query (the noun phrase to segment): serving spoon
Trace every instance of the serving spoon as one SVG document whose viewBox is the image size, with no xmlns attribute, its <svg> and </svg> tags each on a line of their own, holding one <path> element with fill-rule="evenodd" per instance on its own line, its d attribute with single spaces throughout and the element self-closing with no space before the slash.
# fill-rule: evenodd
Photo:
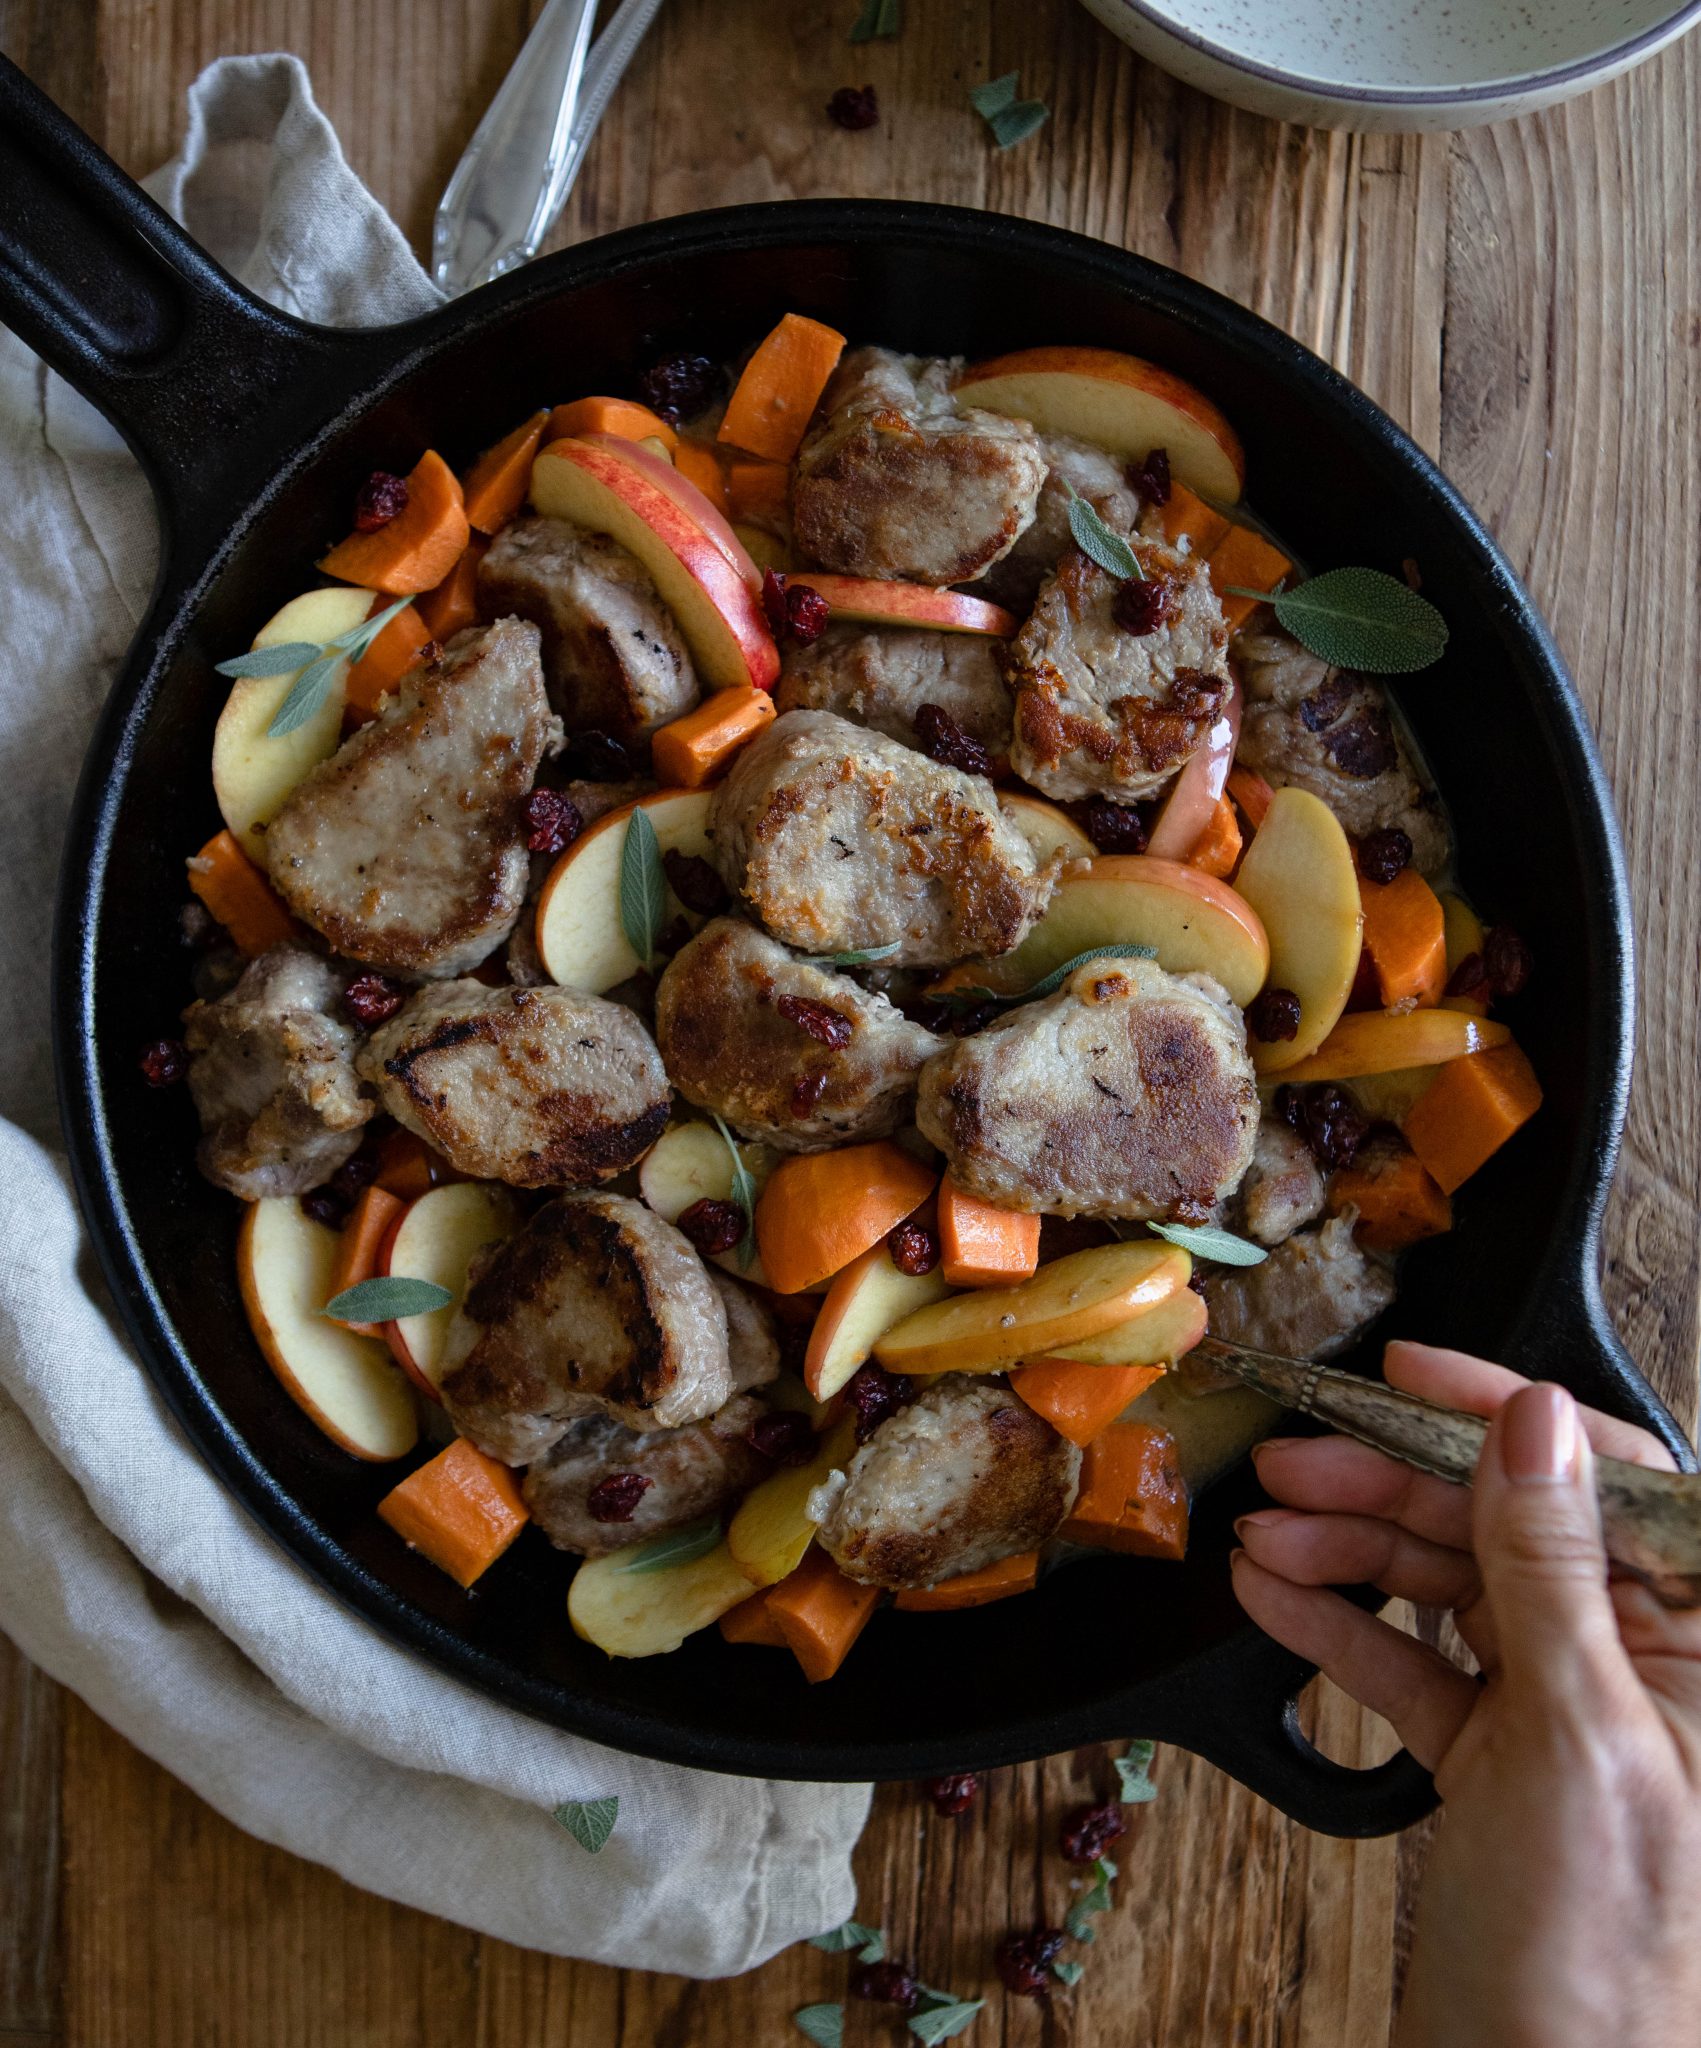
<svg viewBox="0 0 1701 2048">
<path fill-rule="evenodd" d="M 1220 1371 L 1298 1413 L 1315 1415 L 1345 1435 L 1443 1480 L 1467 1486 L 1472 1480 L 1487 1428 L 1485 1420 L 1336 1368 L 1248 1348 L 1208 1336 L 1180 1363 L 1180 1372 L 1197 1383 Z M 1606 1552 L 1615 1565 L 1647 1586 L 1664 1605 L 1675 1608 L 1701 1607 L 1701 1476 L 1661 1470 L 1598 1455 L 1593 1463 Z"/>
</svg>

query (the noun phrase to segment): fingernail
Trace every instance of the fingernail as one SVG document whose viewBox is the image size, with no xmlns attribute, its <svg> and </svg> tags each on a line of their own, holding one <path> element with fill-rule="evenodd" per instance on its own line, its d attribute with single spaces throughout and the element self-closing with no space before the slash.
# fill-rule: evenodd
<svg viewBox="0 0 1701 2048">
<path fill-rule="evenodd" d="M 1233 1525 L 1236 1532 L 1244 1537 L 1244 1533 L 1249 1527 L 1262 1529 L 1277 1525 L 1293 1518 L 1295 1511 L 1278 1507 L 1252 1511 L 1237 1518 Z"/>
<path fill-rule="evenodd" d="M 1252 1453 L 1255 1458 L 1265 1451 L 1285 1449 L 1309 1440 L 1298 1436 L 1270 1436 L 1254 1444 Z"/>
<path fill-rule="evenodd" d="M 1574 1467 L 1577 1450 L 1577 1416 L 1575 1402 L 1563 1388 L 1540 1382 L 1515 1394 L 1503 1409 L 1503 1465 L 1509 1479 L 1521 1483 L 1550 1483 L 1568 1477 Z"/>
</svg>

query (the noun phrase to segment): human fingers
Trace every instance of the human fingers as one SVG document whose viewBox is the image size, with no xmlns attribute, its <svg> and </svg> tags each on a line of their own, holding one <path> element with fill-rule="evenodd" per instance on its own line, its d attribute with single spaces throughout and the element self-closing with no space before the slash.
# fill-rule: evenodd
<svg viewBox="0 0 1701 2048">
<path fill-rule="evenodd" d="M 1387 1594 L 1423 1605 L 1455 1609 L 1469 1606 L 1482 1590 L 1475 1563 L 1470 1554 L 1414 1536 L 1396 1523 L 1375 1517 L 1338 1513 L 1308 1513 L 1287 1508 L 1257 1510 L 1236 1520 L 1235 1531 L 1255 1562 L 1297 1585 L 1311 1586 L 1374 1585 Z"/>
<path fill-rule="evenodd" d="M 1311 1438 L 1271 1438 L 1254 1447 L 1255 1470 L 1266 1491 L 1284 1505 L 1309 1511 L 1371 1515 L 1394 1523 L 1423 1539 L 1468 1553 L 1471 1541 L 1470 1495 L 1466 1488 L 1428 1475 L 1353 1440 L 1334 1436 Z"/>
<path fill-rule="evenodd" d="M 1237 1598 L 1251 1619 L 1274 1639 L 1318 1667 L 1360 1704 L 1388 1719 L 1412 1755 L 1433 1771 L 1449 1750 L 1480 1695 L 1478 1685 L 1432 1649 L 1353 1605 L 1338 1593 L 1295 1584 L 1258 1564 L 1245 1550 L 1231 1554 L 1232 1579 Z"/>
<path fill-rule="evenodd" d="M 1531 1383 L 1509 1368 L 1456 1351 L 1395 1339 L 1384 1348 L 1384 1374 L 1390 1385 L 1428 1400 L 1483 1417 L 1490 1417 L 1516 1392 Z M 1579 1405 L 1578 1412 L 1592 1447 L 1599 1454 L 1657 1469 L 1675 1470 L 1675 1460 L 1658 1439 L 1636 1426 Z"/>
</svg>

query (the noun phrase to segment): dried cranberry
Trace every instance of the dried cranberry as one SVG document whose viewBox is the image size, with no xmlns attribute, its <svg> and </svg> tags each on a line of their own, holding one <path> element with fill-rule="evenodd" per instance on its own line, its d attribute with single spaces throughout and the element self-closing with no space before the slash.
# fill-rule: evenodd
<svg viewBox="0 0 1701 2048">
<path fill-rule="evenodd" d="M 1126 579 L 1119 584 L 1112 601 L 1111 611 L 1114 623 L 1129 634 L 1142 637 L 1155 633 L 1170 617 L 1173 607 L 1173 592 L 1168 580 L 1158 577 L 1148 577 L 1141 579 Z"/>
<path fill-rule="evenodd" d="M 649 1476 L 635 1472 L 617 1472 L 607 1476 L 591 1489 L 586 1500 L 587 1509 L 593 1520 L 605 1524 L 629 1522 L 641 1499 L 654 1482 Z"/>
<path fill-rule="evenodd" d="M 846 130 L 855 131 L 865 130 L 877 125 L 880 117 L 875 87 L 870 83 L 860 88 L 845 86 L 835 90 L 827 104 L 826 111 L 835 124 Z"/>
<path fill-rule="evenodd" d="M 1323 738 L 1322 745 L 1340 772 L 1356 779 L 1371 780 L 1391 769 L 1397 763 L 1398 753 L 1389 718 L 1379 707 L 1373 706 L 1360 712 L 1344 725 L 1335 726 Z"/>
<path fill-rule="evenodd" d="M 852 1971 L 849 1986 L 850 1996 L 855 1999 L 896 2005 L 906 2012 L 912 2011 L 919 2001 L 920 1987 L 911 1965 L 890 1958 L 880 1962 L 861 1965 Z"/>
<path fill-rule="evenodd" d="M 568 778 L 598 783 L 619 782 L 632 779 L 638 771 L 629 749 L 613 735 L 596 728 L 569 735 L 563 759 L 563 769 Z"/>
<path fill-rule="evenodd" d="M 1256 996 L 1245 1012 L 1246 1024 L 1252 1035 L 1264 1043 L 1291 1041 L 1296 1038 L 1301 1020 L 1301 1004 L 1298 995 L 1286 988 L 1268 987 Z"/>
<path fill-rule="evenodd" d="M 972 1806 L 978 1795 L 980 1787 L 979 1776 L 973 1773 L 962 1773 L 939 1777 L 926 1782 L 925 1789 L 936 1813 L 945 1818 L 959 1817 Z"/>
<path fill-rule="evenodd" d="M 1481 953 L 1474 951 L 1462 957 L 1446 984 L 1445 992 L 1448 996 L 1488 1002 L 1492 994 L 1485 962 Z"/>
<path fill-rule="evenodd" d="M 830 609 L 826 599 L 814 586 L 802 585 L 789 587 L 786 594 L 787 623 L 791 639 L 799 646 L 809 646 L 819 639 L 830 620 Z"/>
<path fill-rule="evenodd" d="M 404 511 L 410 498 L 406 480 L 400 476 L 379 470 L 372 473 L 357 493 L 354 523 L 357 532 L 369 533 L 379 530 Z"/>
<path fill-rule="evenodd" d="M 855 1435 L 858 1445 L 865 1444 L 882 1423 L 909 1403 L 914 1394 L 913 1382 L 908 1376 L 891 1374 L 872 1360 L 859 1368 L 844 1389 L 846 1401 L 857 1417 Z"/>
<path fill-rule="evenodd" d="M 965 772 L 984 776 L 991 773 L 991 760 L 988 750 L 940 706 L 933 703 L 924 703 L 915 711 L 914 722 L 922 750 L 936 762 Z"/>
<path fill-rule="evenodd" d="M 147 1046 L 140 1055 L 138 1064 L 149 1087 L 160 1088 L 174 1084 L 184 1078 L 188 1070 L 188 1054 L 186 1046 L 180 1041 L 162 1038 Z"/>
<path fill-rule="evenodd" d="M 786 601 L 787 580 L 784 574 L 772 568 L 766 568 L 763 574 L 761 598 L 765 616 L 776 641 L 784 637 L 788 624 Z"/>
<path fill-rule="evenodd" d="M 1127 1822 L 1120 1807 L 1114 1804 L 1081 1807 L 1064 1823 L 1060 1838 L 1061 1853 L 1068 1862 L 1087 1866 L 1107 1854 L 1110 1848 L 1126 1831 Z"/>
<path fill-rule="evenodd" d="M 684 947 L 692 936 L 691 928 L 684 915 L 674 917 L 657 937 L 657 950 L 659 954 L 670 958 Z"/>
<path fill-rule="evenodd" d="M 300 1208 L 311 1220 L 332 1229 L 341 1229 L 348 1216 L 349 1204 L 328 1186 L 307 1192 L 300 1197 Z"/>
<path fill-rule="evenodd" d="M 371 1028 L 394 1016 L 405 1000 L 405 990 L 386 976 L 375 972 L 364 972 L 350 981 L 344 995 L 344 1006 L 353 1020 L 364 1027 Z"/>
<path fill-rule="evenodd" d="M 722 371 L 706 356 L 681 353 L 658 362 L 637 380 L 637 393 L 644 404 L 674 424 L 703 410 L 719 389 Z"/>
<path fill-rule="evenodd" d="M 1525 942 L 1510 927 L 1496 926 L 1485 934 L 1482 951 L 1483 966 L 1488 986 L 1495 998 L 1508 998 L 1519 994 L 1527 983 L 1533 968 L 1533 958 Z"/>
<path fill-rule="evenodd" d="M 1081 815 L 1082 826 L 1098 852 L 1112 854 L 1144 852 L 1149 840 L 1149 832 L 1145 817 L 1137 808 L 1116 804 L 1101 796 L 1094 796 L 1086 802 Z"/>
<path fill-rule="evenodd" d="M 706 859 L 670 848 L 663 853 L 662 860 L 667 881 L 674 894 L 686 909 L 706 917 L 715 916 L 729 907 L 730 898 L 719 874 Z"/>
<path fill-rule="evenodd" d="M 949 1028 L 954 1037 L 965 1038 L 981 1030 L 998 1015 L 998 1003 L 992 999 L 976 1003 L 954 1005 L 950 1011 Z"/>
<path fill-rule="evenodd" d="M 1143 464 L 1137 467 L 1131 464 L 1124 469 L 1127 480 L 1144 504 L 1162 505 L 1168 503 L 1171 493 L 1171 467 L 1167 449 L 1160 447 L 1149 451 Z"/>
<path fill-rule="evenodd" d="M 742 1210 L 733 1202 L 703 1197 L 689 1205 L 676 1219 L 676 1226 L 699 1252 L 707 1256 L 726 1252 L 735 1248 L 744 1236 L 745 1222 Z"/>
<path fill-rule="evenodd" d="M 1276 1091 L 1275 1112 L 1302 1138 L 1321 1166 L 1330 1171 L 1350 1165 L 1368 1134 L 1368 1121 L 1351 1096 L 1335 1083 L 1321 1082 L 1299 1087 L 1285 1083 Z"/>
<path fill-rule="evenodd" d="M 331 1192 L 346 1203 L 352 1205 L 361 1192 L 376 1180 L 380 1162 L 370 1153 L 357 1153 L 333 1174 L 326 1185 Z"/>
<path fill-rule="evenodd" d="M 836 1050 L 848 1044 L 853 1034 L 853 1021 L 841 1011 L 822 1001 L 790 994 L 780 994 L 774 1005 L 781 1016 L 818 1042 Z"/>
<path fill-rule="evenodd" d="M 803 1073 L 798 1076 L 793 1085 L 791 1096 L 791 1108 L 794 1115 L 802 1119 L 812 1114 L 826 1089 L 829 1077 L 825 1069 Z"/>
<path fill-rule="evenodd" d="M 527 848 L 532 854 L 558 855 L 577 839 L 583 828 L 582 814 L 571 799 L 557 791 L 541 788 L 532 790 L 526 801 Z"/>
<path fill-rule="evenodd" d="M 1007 1989 L 1017 1995 L 1039 1999 L 1047 1998 L 1051 1986 L 1050 1967 L 1061 1952 L 1066 1938 L 1061 1930 L 1041 1928 L 1022 1933 L 1012 1932 L 1002 1937 L 996 1946 L 994 1958 L 998 1976 Z"/>
<path fill-rule="evenodd" d="M 760 1416 L 746 1432 L 746 1441 L 761 1456 L 777 1464 L 795 1467 L 806 1465 L 814 1454 L 815 1436 L 806 1415 L 791 1411 L 775 1411 Z"/>
<path fill-rule="evenodd" d="M 1367 834 L 1358 844 L 1358 862 L 1361 874 L 1373 882 L 1384 885 L 1391 883 L 1411 864 L 1414 849 L 1409 835 L 1398 827 L 1385 827 Z"/>
<path fill-rule="evenodd" d="M 888 1233 L 887 1244 L 892 1263 L 903 1273 L 912 1277 L 921 1277 L 934 1269 L 940 1259 L 940 1247 L 935 1233 L 914 1219 L 901 1222 Z"/>
</svg>

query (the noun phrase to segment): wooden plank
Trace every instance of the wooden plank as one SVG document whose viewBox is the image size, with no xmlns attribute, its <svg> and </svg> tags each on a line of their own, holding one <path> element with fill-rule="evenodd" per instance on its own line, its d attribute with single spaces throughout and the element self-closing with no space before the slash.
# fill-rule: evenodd
<svg viewBox="0 0 1701 2048">
<path fill-rule="evenodd" d="M 4 1637 L 0 1637 L 0 1873 L 0 2040 L 34 2038 L 44 2042 L 59 2040 L 59 1787 L 61 1752 L 61 1694 Z"/>
</svg>

